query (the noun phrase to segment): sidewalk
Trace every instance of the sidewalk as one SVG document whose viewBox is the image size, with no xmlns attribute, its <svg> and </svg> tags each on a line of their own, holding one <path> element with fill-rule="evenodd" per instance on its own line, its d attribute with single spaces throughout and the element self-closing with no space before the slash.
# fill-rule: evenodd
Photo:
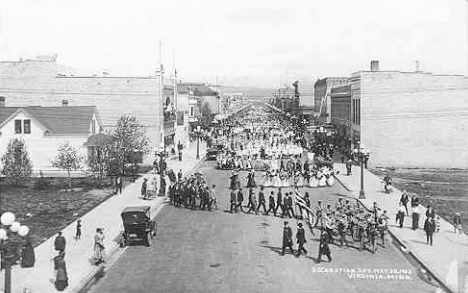
<svg viewBox="0 0 468 293">
<path fill-rule="evenodd" d="M 439 233 L 434 234 L 434 245 L 430 246 L 426 244 L 426 235 L 423 229 L 425 219 L 426 207 L 420 206 L 420 212 L 419 229 L 415 231 L 411 229 L 412 221 L 410 207 L 408 209 L 410 213 L 409 217 L 405 217 L 404 227 L 400 228 L 395 222 L 401 192 L 393 187 L 393 193 L 387 194 L 383 192 L 383 188 L 382 179 L 365 169 L 364 172 L 364 187 L 366 199 L 360 199 L 363 205 L 371 210 L 374 200 L 382 210 L 386 210 L 390 217 L 389 224 L 389 231 L 401 244 L 405 246 L 414 257 L 441 282 L 453 292 L 461 292 L 465 293 L 468 285 L 468 236 L 465 234 L 455 234 L 453 231 L 453 226 L 448 222 L 441 218 L 441 224 Z M 335 168 L 340 173 L 334 177 L 358 200 L 359 196 L 361 169 L 357 166 L 353 166 L 352 175 L 346 177 L 346 168 L 344 164 L 335 162 Z M 437 213 L 437 207 L 435 209 Z"/>
<path fill-rule="evenodd" d="M 75 288 L 96 269 L 91 260 L 93 252 L 95 229 L 99 227 L 104 228 L 106 253 L 110 254 L 118 248 L 117 240 L 119 234 L 123 229 L 120 212 L 127 206 L 151 205 L 151 214 L 164 203 L 165 197 L 159 197 L 150 201 L 140 199 L 140 189 L 143 178 L 139 178 L 136 182 L 126 186 L 121 195 L 115 195 L 86 214 L 82 218 L 82 238 L 76 242 L 73 238 L 75 233 L 76 221 L 62 230 L 63 236 L 67 239 L 65 262 L 66 260 L 69 282 L 69 286 L 64 292 L 75 292 Z M 53 248 L 54 236 L 35 248 L 36 261 L 34 268 L 21 268 L 18 264 L 12 268 L 12 293 L 22 293 L 24 288 L 28 288 L 34 293 L 44 293 L 57 292 L 50 279 L 54 276 L 52 258 L 57 255 Z M 180 168 L 184 175 L 192 170 L 201 160 L 196 160 L 196 144 L 192 144 L 183 152 L 183 161 L 173 160 L 168 160 L 168 167 L 173 169 L 176 175 Z M 204 157 L 207 148 L 203 142 L 200 146 L 200 158 Z M 4 270 L 0 278 L 4 278 Z"/>
</svg>

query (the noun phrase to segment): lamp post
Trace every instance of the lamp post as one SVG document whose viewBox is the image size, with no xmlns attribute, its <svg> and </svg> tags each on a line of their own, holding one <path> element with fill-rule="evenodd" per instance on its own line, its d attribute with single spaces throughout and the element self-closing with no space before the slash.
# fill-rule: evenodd
<svg viewBox="0 0 468 293">
<path fill-rule="evenodd" d="M 358 143 L 358 148 L 354 148 L 354 153 L 357 157 L 359 161 L 361 170 L 360 190 L 359 195 L 359 199 L 365 199 L 364 182 L 364 161 L 368 159 L 370 155 L 370 151 L 366 149 L 365 150 L 364 144 Z"/>
<path fill-rule="evenodd" d="M 198 160 L 200 158 L 199 155 L 199 140 L 201 132 L 201 128 L 200 125 L 198 125 L 195 131 L 195 135 L 197 140 L 197 150 L 196 159 Z"/>
<path fill-rule="evenodd" d="M 0 249 L 2 256 L 1 261 L 2 265 L 5 269 L 5 273 L 4 290 L 5 293 L 11 293 L 11 268 L 14 263 L 19 259 L 19 245 L 23 242 L 20 240 L 18 240 L 18 236 L 22 238 L 26 237 L 29 232 L 29 228 L 25 225 L 21 225 L 19 222 L 15 221 L 15 215 L 10 212 L 6 212 L 1 215 L 0 220 L 2 227 L 0 230 Z"/>
</svg>

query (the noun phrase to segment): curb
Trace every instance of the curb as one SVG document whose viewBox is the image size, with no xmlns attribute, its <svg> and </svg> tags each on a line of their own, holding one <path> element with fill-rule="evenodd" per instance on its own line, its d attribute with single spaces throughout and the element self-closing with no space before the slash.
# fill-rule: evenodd
<svg viewBox="0 0 468 293">
<path fill-rule="evenodd" d="M 444 278 L 440 276 L 426 265 L 424 263 L 419 256 L 411 250 L 408 250 L 408 252 L 419 265 L 423 267 L 430 276 L 434 279 L 442 286 L 444 290 L 448 292 L 455 293 L 458 291 L 456 288 L 452 288 L 443 281 L 442 281 Z M 399 243 L 399 245 L 407 249 L 406 245 L 388 228 L 389 235 L 395 240 Z M 334 175 L 335 179 L 349 192 L 353 192 L 355 191 L 349 189 L 343 182 Z M 372 211 L 358 198 L 356 198 L 356 200 L 363 208 L 369 212 Z"/>
<path fill-rule="evenodd" d="M 105 273 L 106 267 L 104 264 L 100 264 L 100 265 L 93 269 L 92 269 L 90 273 L 79 282 L 80 283 L 69 291 L 72 293 L 79 293 L 88 286 L 95 280 L 98 275 Z M 160 204 L 156 205 L 150 209 L 150 213 L 154 214 L 153 219 L 155 218 L 160 211 L 166 204 L 167 195 L 163 197 L 158 197 L 162 199 Z M 116 253 L 120 251 L 119 243 L 115 243 L 110 249 L 106 257 L 108 260 L 117 254 Z M 191 168 L 190 172 L 191 172 L 204 162 L 206 158 L 206 154 Z"/>
</svg>

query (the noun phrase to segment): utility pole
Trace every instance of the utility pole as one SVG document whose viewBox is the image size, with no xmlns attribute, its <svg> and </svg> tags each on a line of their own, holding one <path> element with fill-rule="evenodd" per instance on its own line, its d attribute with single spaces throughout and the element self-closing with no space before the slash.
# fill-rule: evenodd
<svg viewBox="0 0 468 293">
<path fill-rule="evenodd" d="M 164 106 L 163 108 L 164 102 L 163 94 L 164 92 L 164 71 L 162 61 L 162 42 L 160 39 L 159 44 L 159 69 L 158 73 L 159 93 L 160 100 L 159 102 L 159 106 L 161 110 L 159 111 L 160 115 L 160 119 L 161 123 L 160 124 L 161 141 L 161 145 L 164 149 L 165 147 L 165 139 L 164 126 L 165 122 L 164 115 Z"/>
</svg>

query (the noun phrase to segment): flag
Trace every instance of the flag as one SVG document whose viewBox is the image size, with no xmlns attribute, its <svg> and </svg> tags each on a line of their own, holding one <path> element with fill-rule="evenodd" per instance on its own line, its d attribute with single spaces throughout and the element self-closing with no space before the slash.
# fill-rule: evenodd
<svg viewBox="0 0 468 293">
<path fill-rule="evenodd" d="M 306 213 L 306 217 L 305 217 L 308 223 L 313 225 L 314 223 L 314 214 L 312 210 L 307 206 L 305 201 L 302 196 L 298 190 L 296 190 L 295 193 L 295 199 L 296 205 L 300 206 Z"/>
</svg>

